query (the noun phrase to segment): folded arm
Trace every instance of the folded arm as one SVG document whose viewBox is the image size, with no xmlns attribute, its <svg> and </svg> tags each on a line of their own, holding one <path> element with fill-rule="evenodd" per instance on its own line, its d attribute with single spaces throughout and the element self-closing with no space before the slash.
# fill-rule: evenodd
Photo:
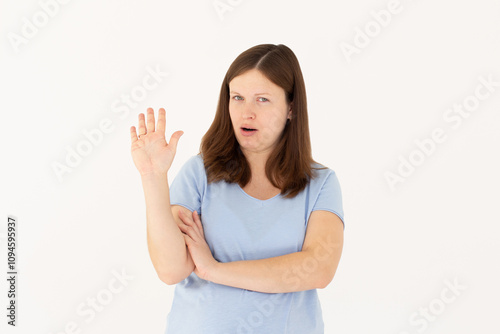
<svg viewBox="0 0 500 334">
<path fill-rule="evenodd" d="M 249 290 L 268 293 L 282 293 L 300 291 L 326 287 L 333 278 L 339 263 L 343 246 L 343 224 L 339 217 L 332 212 L 321 210 L 311 212 L 303 246 L 301 251 L 280 256 L 263 259 L 238 261 L 222 263 L 217 261 L 207 254 L 208 245 L 203 245 L 204 240 L 196 236 L 190 228 L 183 229 L 187 244 L 196 266 L 195 273 L 202 278 L 216 283 Z M 201 226 L 201 222 L 196 216 L 191 226 L 196 230 L 196 225 Z"/>
</svg>

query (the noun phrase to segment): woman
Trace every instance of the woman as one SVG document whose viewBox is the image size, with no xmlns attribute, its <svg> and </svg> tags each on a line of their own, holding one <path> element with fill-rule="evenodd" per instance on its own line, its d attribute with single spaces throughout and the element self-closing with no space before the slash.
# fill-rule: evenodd
<svg viewBox="0 0 500 334">
<path fill-rule="evenodd" d="M 290 49 L 284 45 L 263 44 L 250 48 L 238 56 L 229 68 L 223 81 L 214 122 L 202 139 L 199 153 L 191 157 L 182 167 L 169 188 L 167 174 L 173 160 L 182 131 L 173 132 L 169 145 L 165 140 L 165 110 L 160 108 L 156 130 L 153 109 L 147 109 L 147 128 L 144 114 L 139 114 L 139 134 L 131 127 L 132 152 L 133 160 L 141 175 L 146 200 L 148 249 L 153 264 L 160 279 L 168 284 L 176 284 L 174 298 L 167 320 L 166 333 L 232 333 L 324 333 L 323 319 L 316 289 L 327 287 L 335 273 L 342 253 L 344 221 L 340 186 L 334 171 L 312 160 L 309 134 L 305 87 L 298 60 Z"/>
</svg>

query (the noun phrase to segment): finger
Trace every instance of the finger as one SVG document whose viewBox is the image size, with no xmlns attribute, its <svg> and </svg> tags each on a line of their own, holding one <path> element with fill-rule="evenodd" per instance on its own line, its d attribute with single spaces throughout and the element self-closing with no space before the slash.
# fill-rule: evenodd
<svg viewBox="0 0 500 334">
<path fill-rule="evenodd" d="M 192 234 L 192 228 L 190 226 L 183 224 L 182 224 L 178 225 L 178 226 L 182 233 L 189 235 L 191 232 Z"/>
<path fill-rule="evenodd" d="M 202 236 L 204 237 L 203 227 L 201 221 L 201 220 L 196 210 L 194 211 L 193 212 L 194 222 L 195 222 L 201 235 Z"/>
<path fill-rule="evenodd" d="M 154 111 L 152 108 L 148 108 L 147 111 L 147 132 L 150 133 L 155 131 L 155 122 Z"/>
<path fill-rule="evenodd" d="M 186 215 L 183 210 L 179 210 L 178 215 L 181 220 L 184 224 L 189 223 L 189 219 Z"/>
<path fill-rule="evenodd" d="M 179 216 L 184 224 L 188 226 L 192 226 L 194 222 L 189 217 L 184 214 L 183 214 Z"/>
<path fill-rule="evenodd" d="M 189 230 L 190 235 L 193 237 L 195 236 L 199 237 L 201 234 L 197 225 L 193 220 L 188 217 L 184 217 L 183 221 L 185 226 L 186 230 Z"/>
<path fill-rule="evenodd" d="M 183 234 L 185 242 L 188 247 L 192 244 L 192 240 L 193 241 L 189 235 Z"/>
<path fill-rule="evenodd" d="M 182 231 L 189 234 L 192 238 L 199 238 L 203 235 L 199 228 L 197 223 L 191 218 L 190 217 L 185 215 L 183 211 L 179 211 L 179 216 L 184 223 L 184 227 L 181 228 L 181 232 Z"/>
<path fill-rule="evenodd" d="M 187 215 L 186 214 L 183 210 L 179 210 L 178 214 L 181 219 L 184 223 L 188 225 L 192 225 L 192 219 Z"/>
<path fill-rule="evenodd" d="M 136 135 L 136 130 L 135 126 L 133 126 L 130 128 L 131 142 L 133 143 L 138 140 L 137 133 Z"/>
<path fill-rule="evenodd" d="M 164 108 L 160 108 L 159 110 L 158 117 L 157 131 L 163 133 L 161 134 L 165 134 L 166 122 L 166 113 Z"/>
<path fill-rule="evenodd" d="M 145 117 L 143 113 L 140 113 L 138 117 L 139 121 L 139 140 L 141 135 L 145 135 L 146 133 L 145 121 Z"/>
<path fill-rule="evenodd" d="M 179 139 L 184 133 L 183 131 L 176 131 L 176 132 L 172 134 L 171 139 L 170 137 L 169 145 L 173 145 L 173 149 L 175 153 L 176 152 L 177 146 Z"/>
</svg>

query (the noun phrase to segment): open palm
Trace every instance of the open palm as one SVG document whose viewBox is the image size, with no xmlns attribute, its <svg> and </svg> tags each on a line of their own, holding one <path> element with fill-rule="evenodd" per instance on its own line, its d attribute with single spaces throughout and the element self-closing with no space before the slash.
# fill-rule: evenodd
<svg viewBox="0 0 500 334">
<path fill-rule="evenodd" d="M 138 127 L 139 133 L 137 136 L 135 125 L 130 128 L 131 140 L 131 152 L 134 163 L 141 175 L 146 175 L 152 173 L 167 173 L 174 159 L 179 138 L 183 135 L 183 131 L 177 131 L 173 133 L 170 139 L 170 144 L 166 142 L 165 136 L 166 114 L 165 110 L 162 108 L 159 109 L 158 118 L 158 123 L 155 130 L 155 120 L 153 108 L 147 108 L 147 128 L 145 124 L 145 115 L 141 112 L 138 117 L 139 121 Z"/>
</svg>

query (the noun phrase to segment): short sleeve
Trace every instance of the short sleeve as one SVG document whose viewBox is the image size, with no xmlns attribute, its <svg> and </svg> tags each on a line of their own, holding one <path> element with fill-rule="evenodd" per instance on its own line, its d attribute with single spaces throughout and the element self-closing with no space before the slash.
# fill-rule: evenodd
<svg viewBox="0 0 500 334">
<path fill-rule="evenodd" d="M 177 174 L 171 184 L 169 189 L 170 193 L 170 205 L 180 205 L 185 207 L 191 211 L 196 211 L 201 215 L 201 204 L 204 192 L 206 180 L 206 175 L 204 171 L 203 162 L 200 155 L 195 155 L 186 161 Z"/>
<path fill-rule="evenodd" d="M 319 210 L 324 210 L 329 211 L 337 215 L 341 220 L 345 227 L 343 206 L 341 188 L 336 173 L 332 170 L 326 178 L 319 193 L 318 197 L 313 207 L 312 211 Z"/>
</svg>

